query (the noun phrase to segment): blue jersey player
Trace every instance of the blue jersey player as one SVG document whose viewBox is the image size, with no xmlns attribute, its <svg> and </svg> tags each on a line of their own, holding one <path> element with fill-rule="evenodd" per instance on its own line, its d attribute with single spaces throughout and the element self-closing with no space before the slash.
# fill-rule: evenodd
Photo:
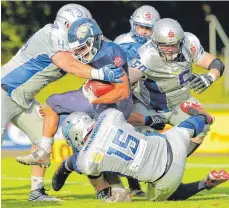
<svg viewBox="0 0 229 208">
<path fill-rule="evenodd" d="M 125 54 L 119 46 L 112 42 L 108 42 L 103 40 L 102 32 L 101 31 L 95 20 L 87 18 L 81 18 L 72 24 L 69 30 L 68 35 L 69 46 L 73 52 L 73 55 L 75 59 L 84 64 L 88 63 L 91 67 L 100 68 L 106 65 L 113 64 L 117 67 L 123 68 L 126 74 L 120 78 L 123 83 L 114 83 L 114 89 L 109 92 L 105 95 L 90 101 L 85 97 L 88 92 L 83 93 L 81 89 L 60 94 L 56 94 L 49 97 L 47 101 L 48 107 L 45 115 L 42 141 L 38 150 L 28 155 L 16 158 L 18 162 L 29 165 L 43 165 L 41 164 L 49 165 L 47 158 L 50 152 L 51 146 L 53 142 L 53 137 L 57 129 L 59 120 L 59 115 L 64 114 L 69 114 L 76 111 L 85 112 L 94 117 L 109 107 L 115 108 L 124 113 L 127 120 L 132 110 L 132 100 L 129 87 L 127 66 L 127 62 Z"/>
</svg>

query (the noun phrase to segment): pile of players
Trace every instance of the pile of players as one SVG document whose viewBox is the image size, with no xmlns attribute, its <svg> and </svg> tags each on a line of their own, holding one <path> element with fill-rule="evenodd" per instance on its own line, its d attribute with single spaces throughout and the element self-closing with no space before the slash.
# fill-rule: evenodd
<svg viewBox="0 0 229 208">
<path fill-rule="evenodd" d="M 209 87 L 223 75 L 224 67 L 223 62 L 203 49 L 198 38 L 192 33 L 184 32 L 181 26 L 176 20 L 169 18 L 161 18 L 156 9 L 146 5 L 136 9 L 130 19 L 131 32 L 118 36 L 113 42 L 105 38 L 99 26 L 85 7 L 77 4 L 68 4 L 59 9 L 54 24 L 48 24 L 35 33 L 10 61 L 2 67 L 1 91 L 2 109 L 1 133 L 3 137 L 9 121 L 13 123 L 28 135 L 33 144 L 31 154 L 15 158 L 18 162 L 28 165 L 32 165 L 31 190 L 28 201 L 59 201 L 59 199 L 50 196 L 45 192 L 44 185 L 45 170 L 50 164 L 49 156 L 61 115 L 70 114 L 63 123 L 63 133 L 69 145 L 73 146 L 74 154 L 62 163 L 54 174 L 52 184 L 54 190 L 59 191 L 63 186 L 70 173 L 74 171 L 86 175 L 95 189 L 98 198 L 110 202 L 132 201 L 131 195 L 144 196 L 138 181 L 148 182 L 148 188 L 146 194 L 148 199 L 153 201 L 172 200 L 184 200 L 205 189 L 210 189 L 229 179 L 229 174 L 223 170 L 210 172 L 205 179 L 189 184 L 181 184 L 185 166 L 186 158 L 194 152 L 202 142 L 214 120 L 212 116 L 205 112 L 198 101 L 190 95 L 191 88 L 201 93 Z M 81 89 L 59 94 L 54 94 L 47 99 L 47 108 L 44 116 L 40 105 L 34 100 L 34 96 L 43 88 L 50 83 L 61 78 L 66 72 L 88 79 L 94 79 L 109 82 L 114 85 L 114 89 L 99 98 L 95 97 L 90 89 L 85 90 L 84 85 Z M 207 74 L 192 74 L 192 63 L 208 70 Z M 131 194 L 124 188 L 120 179 L 120 175 L 127 177 Z M 174 127 L 161 134 L 156 131 L 164 128 L 167 123 Z"/>
</svg>

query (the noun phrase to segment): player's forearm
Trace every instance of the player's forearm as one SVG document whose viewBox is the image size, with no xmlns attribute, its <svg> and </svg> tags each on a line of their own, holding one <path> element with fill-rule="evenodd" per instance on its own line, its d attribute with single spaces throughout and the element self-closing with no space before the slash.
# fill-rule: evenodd
<svg viewBox="0 0 229 208">
<path fill-rule="evenodd" d="M 128 98 L 129 96 L 129 90 L 122 89 L 118 88 L 120 89 L 116 89 L 112 90 L 106 94 L 98 98 L 93 101 L 93 104 L 109 104 L 116 103 L 123 100 Z"/>
<path fill-rule="evenodd" d="M 132 112 L 129 118 L 128 119 L 128 123 L 132 124 L 133 125 L 145 125 L 145 116 L 137 113 L 136 112 Z"/>
<path fill-rule="evenodd" d="M 59 52 L 53 56 L 52 59 L 53 63 L 58 67 L 67 72 L 83 78 L 90 79 L 91 77 L 91 73 L 92 67 L 89 65 L 83 64 L 79 62 L 73 58 L 72 53 L 68 52 Z"/>
<path fill-rule="evenodd" d="M 112 85 L 114 85 L 114 89 L 110 91 L 104 95 L 98 98 L 93 101 L 93 104 L 109 104 L 116 103 L 123 100 L 128 98 L 130 94 L 130 91 L 128 79 L 127 75 L 125 75 L 119 79 L 122 80 L 122 83 L 116 83 Z"/>
<path fill-rule="evenodd" d="M 72 62 L 70 66 L 69 64 L 69 67 L 64 71 L 68 71 L 67 72 L 83 78 L 90 79 L 91 77 L 91 73 L 92 67 L 88 65 L 82 64 L 78 62 L 75 61 L 73 64 Z"/>
</svg>

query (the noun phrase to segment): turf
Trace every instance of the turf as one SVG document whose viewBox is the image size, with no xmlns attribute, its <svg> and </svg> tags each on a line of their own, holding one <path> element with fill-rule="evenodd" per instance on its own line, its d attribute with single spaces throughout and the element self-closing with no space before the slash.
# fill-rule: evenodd
<svg viewBox="0 0 229 208">
<path fill-rule="evenodd" d="M 43 208 L 54 207 L 63 208 L 72 207 L 85 208 L 83 207 L 94 208 L 105 208 L 109 207 L 122 208 L 133 208 L 137 207 L 146 208 L 150 207 L 161 208 L 169 208 L 173 207 L 180 208 L 204 208 L 209 207 L 224 208 L 229 207 L 229 182 L 223 184 L 210 191 L 203 191 L 195 196 L 185 201 L 173 202 L 148 202 L 142 198 L 133 198 L 136 200 L 132 203 L 106 204 L 96 199 L 93 188 L 89 184 L 85 176 L 79 175 L 73 173 L 68 179 L 67 183 L 60 192 L 56 192 L 51 189 L 51 181 L 52 175 L 58 164 L 52 164 L 50 168 L 47 170 L 46 179 L 46 188 L 51 190 L 47 192 L 53 196 L 59 197 L 64 202 L 27 202 L 28 194 L 30 190 L 30 167 L 17 164 L 13 158 L 3 157 L 2 160 L 2 207 L 16 208 L 39 207 L 45 207 Z M 223 168 L 229 171 L 229 156 L 212 156 L 208 157 L 204 156 L 192 156 L 188 161 L 183 182 L 187 183 L 204 178 L 211 169 L 218 169 Z M 147 186 L 143 183 L 142 183 L 143 190 Z M 126 186 L 126 179 L 123 179 Z"/>
</svg>

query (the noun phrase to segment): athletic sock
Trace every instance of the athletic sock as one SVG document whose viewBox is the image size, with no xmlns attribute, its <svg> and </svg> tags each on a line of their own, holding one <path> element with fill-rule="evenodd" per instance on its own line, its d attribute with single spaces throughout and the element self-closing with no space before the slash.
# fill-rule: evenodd
<svg viewBox="0 0 229 208">
<path fill-rule="evenodd" d="M 141 190 L 140 184 L 138 180 L 131 177 L 127 177 L 128 182 L 129 186 L 129 189 L 132 190 Z"/>
<path fill-rule="evenodd" d="M 54 140 L 53 138 L 44 137 L 43 135 L 40 145 L 41 149 L 42 147 L 46 152 L 50 153 L 51 152 L 51 148 L 53 144 Z"/>
<path fill-rule="evenodd" d="M 44 187 L 44 178 L 42 177 L 35 176 L 31 176 L 31 191 L 38 189 L 42 189 L 40 188 Z"/>
<path fill-rule="evenodd" d="M 204 182 L 204 180 L 200 181 L 194 182 L 193 183 L 185 184 L 181 183 L 177 189 L 168 199 L 168 200 L 172 200 L 174 201 L 179 200 L 183 200 L 187 199 L 192 196 L 196 194 L 205 189 L 206 189 Z"/>
</svg>

